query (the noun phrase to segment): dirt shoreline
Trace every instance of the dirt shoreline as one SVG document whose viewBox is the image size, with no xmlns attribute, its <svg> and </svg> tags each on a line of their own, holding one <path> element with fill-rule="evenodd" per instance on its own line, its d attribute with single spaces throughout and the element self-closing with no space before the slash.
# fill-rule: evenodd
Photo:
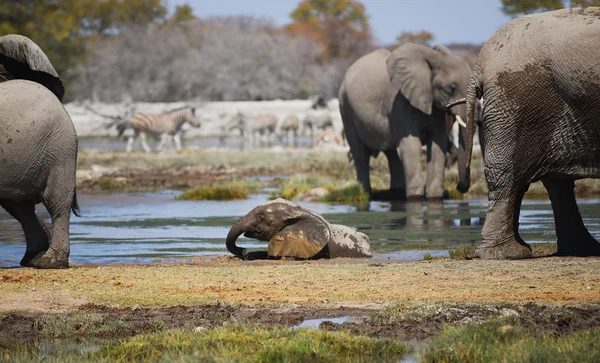
<svg viewBox="0 0 600 363">
<path fill-rule="evenodd" d="M 105 338 L 112 336 L 124 337 L 152 331 L 160 320 L 161 330 L 186 326 L 207 327 L 238 323 L 278 324 L 292 327 L 307 319 L 345 316 L 362 317 L 361 321 L 338 324 L 330 322 L 321 323 L 321 329 L 348 330 L 355 334 L 402 339 L 422 339 L 437 334 L 445 324 L 456 324 L 514 315 L 532 329 L 544 328 L 563 332 L 600 326 L 600 258 L 566 258 L 548 257 L 520 261 L 440 260 L 400 263 L 375 263 L 368 261 L 291 262 L 281 261 L 244 262 L 222 258 L 193 265 L 153 266 L 148 265 L 122 266 L 74 267 L 67 270 L 37 270 L 26 268 L 0 270 L 0 340 L 30 341 L 40 334 L 39 321 L 64 319 L 66 326 L 80 324 L 73 316 L 95 316 L 96 321 L 120 321 L 120 332 L 106 332 L 94 335 Z M 72 334 L 87 334 L 74 326 Z"/>
</svg>

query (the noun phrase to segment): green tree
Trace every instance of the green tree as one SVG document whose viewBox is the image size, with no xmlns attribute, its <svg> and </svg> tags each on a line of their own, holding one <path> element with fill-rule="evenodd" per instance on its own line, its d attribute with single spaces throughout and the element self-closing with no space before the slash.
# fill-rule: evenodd
<svg viewBox="0 0 600 363">
<path fill-rule="evenodd" d="M 124 28 L 133 26 L 146 27 L 153 25 L 169 24 L 187 20 L 194 16 L 189 5 L 178 6 L 172 18 L 167 18 L 167 8 L 164 0 L 5 0 L 0 8 L 0 34 L 17 33 L 29 37 L 42 48 L 65 83 L 69 84 L 73 79 L 76 67 L 85 61 L 86 50 L 93 46 L 94 42 L 100 38 L 116 35 Z M 72 97 L 67 86 L 67 98 Z"/>
<path fill-rule="evenodd" d="M 596 6 L 600 6 L 600 0 L 501 0 L 501 11 L 507 15 L 513 16 L 560 9 L 567 7 L 577 7 Z"/>
<path fill-rule="evenodd" d="M 293 22 L 288 28 L 292 34 L 308 36 L 323 46 L 324 50 L 322 55 L 325 59 L 348 58 L 360 56 L 372 43 L 372 37 L 368 17 L 363 4 L 356 0 L 303 0 L 290 15 Z"/>
</svg>

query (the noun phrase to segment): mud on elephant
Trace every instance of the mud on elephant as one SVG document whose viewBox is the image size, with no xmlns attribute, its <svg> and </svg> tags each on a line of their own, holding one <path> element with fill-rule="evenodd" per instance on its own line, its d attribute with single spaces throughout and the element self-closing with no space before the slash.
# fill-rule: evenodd
<svg viewBox="0 0 600 363">
<path fill-rule="evenodd" d="M 524 16 L 510 21 L 496 32 L 484 45 L 479 53 L 469 85 L 466 101 L 467 111 L 467 154 L 459 187 L 459 191 L 466 192 L 470 185 L 469 171 L 474 128 L 473 124 L 476 99 L 484 97 L 483 127 L 486 146 L 484 155 L 485 175 L 489 191 L 489 206 L 482 234 L 481 257 L 488 259 L 514 259 L 531 257 L 531 248 L 519 235 L 518 225 L 522 199 L 531 182 L 542 181 L 548 192 L 554 215 L 559 255 L 581 256 L 600 255 L 600 245 L 590 234 L 583 223 L 574 195 L 574 181 L 583 178 L 600 178 L 600 69 L 598 65 L 600 41 L 600 8 L 568 9 Z"/>
<path fill-rule="evenodd" d="M 449 102 L 465 97 L 471 70 L 466 60 L 453 54 L 448 48 L 437 44 L 434 48 L 411 43 L 400 46 L 392 52 L 385 49 L 379 49 L 362 57 L 349 67 L 339 92 L 340 111 L 347 139 L 354 161 L 358 179 L 366 191 L 371 192 L 369 169 L 369 158 L 383 151 L 387 157 L 391 176 L 390 188 L 399 198 L 420 199 L 424 196 L 435 199 L 442 198 L 445 167 L 445 158 L 449 131 L 446 124 L 446 106 Z M 427 183 L 424 191 L 421 168 L 421 147 L 424 142 L 427 146 Z M 450 110 L 461 119 L 465 119 L 465 107 L 461 105 Z M 459 160 L 465 159 L 465 145 L 462 137 L 459 149 Z"/>
<path fill-rule="evenodd" d="M 70 250 L 69 229 L 71 210 L 78 215 L 78 208 L 75 187 L 76 180 L 77 138 L 73 124 L 61 102 L 64 92 L 63 84 L 43 51 L 28 38 L 13 34 L 0 37 L 0 71 L 4 68 L 5 72 L 0 72 L 0 136 L 0 148 L 2 167 L 0 175 L 0 205 L 12 216 L 19 221 L 24 231 L 27 247 L 21 265 L 42 268 L 67 268 Z M 42 202 L 53 220 L 51 230 L 36 216 L 35 205 Z"/>
<path fill-rule="evenodd" d="M 236 245 L 237 238 L 242 234 L 246 237 L 269 242 L 267 253 L 268 257 L 289 257 L 303 259 L 323 257 L 371 257 L 369 238 L 364 234 L 342 225 L 328 223 L 323 217 L 316 213 L 287 200 L 280 198 L 256 207 L 234 224 L 227 235 L 226 246 L 229 252 L 246 260 L 249 256 L 247 250 Z"/>
</svg>

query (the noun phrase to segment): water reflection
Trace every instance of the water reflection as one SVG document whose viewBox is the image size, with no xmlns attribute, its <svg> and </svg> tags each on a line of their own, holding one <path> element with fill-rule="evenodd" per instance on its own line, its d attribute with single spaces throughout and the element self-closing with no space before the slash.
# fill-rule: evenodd
<svg viewBox="0 0 600 363">
<path fill-rule="evenodd" d="M 71 262 L 83 264 L 137 263 L 177 263 L 193 261 L 195 257 L 226 255 L 224 239 L 232 223 L 258 205 L 269 200 L 266 194 L 257 194 L 244 201 L 175 201 L 176 192 L 167 191 L 162 193 L 80 195 L 83 218 L 72 217 L 71 234 Z M 362 206 L 304 203 L 300 204 L 321 214 L 330 222 L 344 224 L 363 232 L 369 236 L 375 257 L 405 260 L 422 259 L 425 253 L 440 256 L 461 245 L 478 243 L 487 208 L 487 200 L 461 200 L 438 202 L 372 202 Z M 554 224 L 549 201 L 524 201 L 522 209 L 520 223 L 521 234 L 528 243 L 555 241 Z M 5 212 L 0 210 L 0 267 L 17 266 L 24 253 L 25 245 L 21 226 Z M 600 203 L 591 200 L 579 202 L 579 206 L 590 233 L 597 238 L 600 232 Z M 267 243 L 241 238 L 239 245 L 252 249 L 266 249 Z M 41 208 L 40 215 L 48 220 L 48 215 Z"/>
</svg>

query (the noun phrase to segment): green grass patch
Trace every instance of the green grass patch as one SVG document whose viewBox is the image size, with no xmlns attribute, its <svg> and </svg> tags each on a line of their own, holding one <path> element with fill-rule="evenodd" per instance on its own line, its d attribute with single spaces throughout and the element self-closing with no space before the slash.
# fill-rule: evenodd
<svg viewBox="0 0 600 363">
<path fill-rule="evenodd" d="M 259 189 L 260 187 L 259 182 L 240 179 L 236 180 L 224 181 L 205 186 L 201 186 L 185 192 L 176 198 L 178 200 L 228 200 L 247 199 L 248 194 Z"/>
<path fill-rule="evenodd" d="M 312 189 L 322 187 L 329 190 L 334 188 L 332 180 L 328 178 L 318 175 L 296 175 L 282 181 L 279 192 L 274 193 L 272 196 L 273 199 L 280 198 L 291 200 L 296 196 L 300 194 L 305 193 Z"/>
<path fill-rule="evenodd" d="M 331 190 L 329 193 L 324 196 L 323 200 L 324 202 L 345 203 L 354 203 L 369 202 L 369 194 L 365 192 L 361 185 L 356 182 L 349 185 L 336 189 Z"/>
<path fill-rule="evenodd" d="M 218 362 L 337 362 L 341 361 L 356 362 L 398 362 L 407 352 L 406 346 L 398 341 L 355 336 L 345 332 L 331 332 L 309 329 L 299 329 L 293 330 L 281 327 L 268 328 L 252 325 L 236 325 L 198 331 L 188 329 L 140 335 L 101 347 L 98 351 L 81 354 L 61 351 L 46 357 L 32 344 L 8 346 L 0 344 L 0 361 L 37 361 L 41 359 L 64 362 L 77 361 L 120 361 L 145 362 L 149 361 Z"/>
<path fill-rule="evenodd" d="M 430 342 L 423 355 L 424 362 L 530 362 L 589 362 L 600 361 L 600 329 L 586 330 L 562 336 L 555 336 L 548 333 L 532 334 L 528 332 L 515 321 L 509 320 L 488 321 L 481 325 L 472 324 L 457 328 L 447 328 Z"/>
<path fill-rule="evenodd" d="M 85 358 L 131 361 L 163 360 L 170 361 L 233 361 L 256 362 L 303 362 L 307 361 L 334 362 L 345 360 L 356 362 L 381 361 L 397 361 L 405 355 L 407 349 L 403 344 L 390 340 L 375 339 L 359 336 L 353 336 L 347 333 L 336 333 L 306 329 L 292 330 L 280 327 L 270 328 L 255 326 L 233 326 L 204 330 L 199 332 L 191 331 L 175 331 L 164 333 L 137 336 L 115 345 L 106 346 L 95 353 L 88 353 Z"/>
</svg>

